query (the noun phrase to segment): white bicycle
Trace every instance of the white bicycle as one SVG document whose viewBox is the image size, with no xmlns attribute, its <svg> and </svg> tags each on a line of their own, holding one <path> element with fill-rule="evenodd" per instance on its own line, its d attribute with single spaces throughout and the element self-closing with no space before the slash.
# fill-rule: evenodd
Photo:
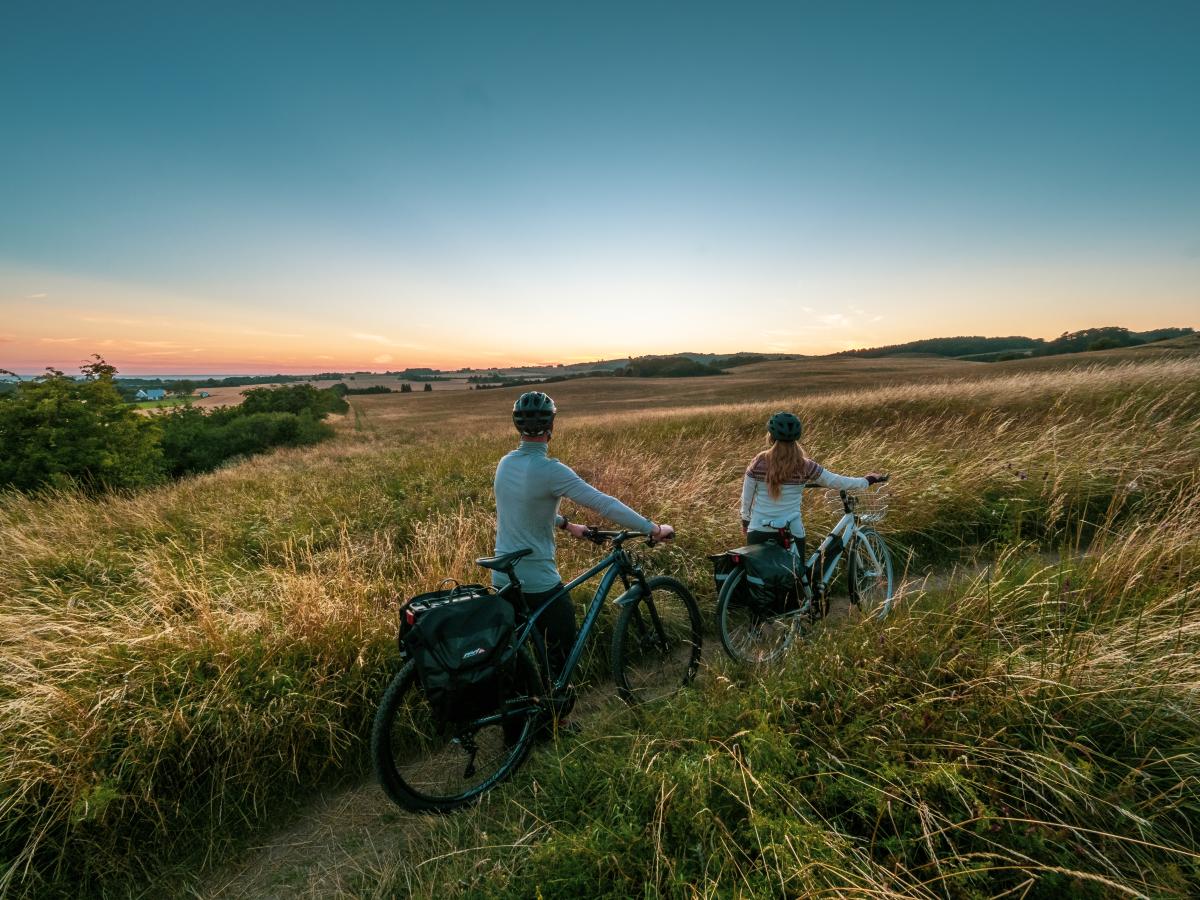
<svg viewBox="0 0 1200 900">
<path fill-rule="evenodd" d="M 794 555 L 796 564 L 795 601 L 767 609 L 751 600 L 750 575 L 738 550 L 721 554 L 734 564 L 723 574 L 718 574 L 717 614 L 721 644 L 734 660 L 755 664 L 771 663 L 785 654 L 798 635 L 804 634 L 828 612 L 827 590 L 841 561 L 845 556 L 849 601 L 863 613 L 882 618 L 891 610 L 894 589 L 892 555 L 881 535 L 871 526 L 885 518 L 887 507 L 886 494 L 878 489 L 865 494 L 839 490 L 835 500 L 844 514 L 807 560 L 801 560 L 799 547 L 784 528 L 780 530 L 779 543 Z"/>
</svg>

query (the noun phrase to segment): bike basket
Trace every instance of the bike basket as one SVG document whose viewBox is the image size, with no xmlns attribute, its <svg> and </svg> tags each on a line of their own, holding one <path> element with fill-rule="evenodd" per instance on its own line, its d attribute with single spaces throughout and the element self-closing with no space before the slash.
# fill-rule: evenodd
<svg viewBox="0 0 1200 900">
<path fill-rule="evenodd" d="M 870 488 L 849 492 L 855 497 L 855 512 L 860 523 L 869 523 L 882 521 L 887 514 L 889 503 L 889 494 L 886 484 L 878 484 Z M 839 518 L 846 512 L 838 490 L 825 490 L 825 499 L 832 513 Z"/>
</svg>

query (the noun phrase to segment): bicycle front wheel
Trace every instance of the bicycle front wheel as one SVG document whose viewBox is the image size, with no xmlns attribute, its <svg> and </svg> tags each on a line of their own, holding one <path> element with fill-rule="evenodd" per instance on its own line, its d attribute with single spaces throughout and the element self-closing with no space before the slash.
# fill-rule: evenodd
<svg viewBox="0 0 1200 900">
<path fill-rule="evenodd" d="M 891 553 L 882 537 L 872 529 L 862 529 L 855 535 L 848 552 L 847 571 L 851 601 L 857 605 L 862 612 L 882 618 L 890 611 L 893 599 L 893 569 Z"/>
<path fill-rule="evenodd" d="M 422 690 L 413 661 L 403 666 L 387 688 L 373 724 L 371 740 L 374 769 L 385 792 L 396 804 L 413 811 L 447 812 L 474 801 L 518 768 L 530 749 L 536 726 L 542 717 L 539 673 L 526 647 L 518 651 L 514 682 L 517 686 L 499 711 L 471 722 L 449 726 L 435 715 Z"/>
<path fill-rule="evenodd" d="M 633 705 L 652 701 L 672 694 L 692 682 L 698 670 L 702 644 L 700 612 L 694 598 L 683 584 L 671 577 L 659 576 L 648 580 L 646 593 L 621 608 L 614 635 L 612 650 L 612 667 L 619 694 L 626 703 Z"/>
<path fill-rule="evenodd" d="M 800 627 L 800 616 L 795 612 L 778 615 L 765 614 L 748 600 L 745 569 L 738 568 L 728 576 L 718 596 L 717 607 L 718 630 L 722 645 L 728 655 L 736 661 L 756 665 L 772 663 L 781 658 L 792 644 Z"/>
</svg>

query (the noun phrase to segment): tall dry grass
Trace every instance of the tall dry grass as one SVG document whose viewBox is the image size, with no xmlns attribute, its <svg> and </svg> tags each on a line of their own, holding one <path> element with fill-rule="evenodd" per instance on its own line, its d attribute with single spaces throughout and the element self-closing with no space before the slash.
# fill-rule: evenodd
<svg viewBox="0 0 1200 900">
<path fill-rule="evenodd" d="M 393 600 L 449 577 L 479 580 L 472 559 L 492 549 L 491 481 L 494 464 L 513 439 L 499 428 L 468 440 L 432 433 L 400 446 L 387 435 L 346 435 L 333 445 L 272 455 L 146 493 L 90 500 L 71 494 L 0 498 L 0 824 L 0 893 L 65 893 L 114 891 L 172 861 L 214 859 L 314 786 L 360 772 L 367 725 L 383 683 L 393 670 Z M 888 469 L 896 473 L 888 535 L 917 569 L 1015 542 L 1109 553 L 1104 572 L 1136 571 L 1147 584 L 1163 584 L 1173 559 L 1104 538 L 1152 520 L 1151 512 L 1194 487 L 1200 448 L 1200 363 L 1176 361 L 859 391 L 840 396 L 796 397 L 811 453 L 836 471 Z M 709 594 L 705 553 L 738 540 L 736 500 L 743 468 L 761 444 L 763 421 L 775 407 L 749 400 L 737 405 L 563 419 L 554 452 L 598 485 L 681 532 L 679 545 L 654 552 L 652 567 L 684 576 L 703 598 Z M 560 555 L 564 572 L 578 571 L 593 558 L 594 547 L 569 544 Z M 814 508 L 807 517 L 816 532 L 830 517 Z"/>
<path fill-rule="evenodd" d="M 1200 479 L 1156 494 L 1137 518 L 1098 532 L 1087 555 L 1050 562 L 1027 543 L 1010 546 L 978 574 L 902 605 L 888 621 L 825 629 L 781 667 L 765 673 L 718 665 L 696 693 L 639 715 L 617 709 L 588 725 L 588 736 L 557 752 L 535 756 L 511 790 L 517 803 L 492 804 L 431 828 L 351 882 L 349 896 L 732 897 L 787 896 L 900 897 L 1186 897 L 1200 889 L 1200 627 Z"/>
</svg>

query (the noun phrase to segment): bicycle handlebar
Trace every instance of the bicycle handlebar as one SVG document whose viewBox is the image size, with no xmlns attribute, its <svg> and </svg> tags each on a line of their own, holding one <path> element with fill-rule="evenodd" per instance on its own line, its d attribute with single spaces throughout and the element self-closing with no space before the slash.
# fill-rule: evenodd
<svg viewBox="0 0 1200 900">
<path fill-rule="evenodd" d="M 610 541 L 618 547 L 627 540 L 646 537 L 648 546 L 654 546 L 660 542 L 651 537 L 648 533 L 624 530 L 606 530 L 597 528 L 593 526 L 588 526 L 588 531 L 584 538 L 598 545 L 602 545 Z"/>
</svg>

